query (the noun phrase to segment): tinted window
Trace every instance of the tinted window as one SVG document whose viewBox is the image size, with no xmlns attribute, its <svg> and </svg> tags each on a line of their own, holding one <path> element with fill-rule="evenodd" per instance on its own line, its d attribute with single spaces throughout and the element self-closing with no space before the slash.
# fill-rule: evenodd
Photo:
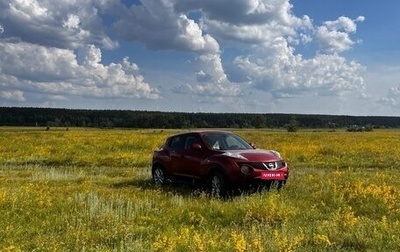
<svg viewBox="0 0 400 252">
<path fill-rule="evenodd" d="M 199 138 L 197 135 L 191 135 L 187 136 L 185 143 L 185 150 L 190 150 L 193 144 L 198 143 L 200 143 Z"/>
<path fill-rule="evenodd" d="M 176 136 L 172 137 L 171 141 L 170 142 L 169 147 L 176 149 L 184 149 L 185 141 L 186 137 L 181 135 L 180 136 Z"/>
</svg>

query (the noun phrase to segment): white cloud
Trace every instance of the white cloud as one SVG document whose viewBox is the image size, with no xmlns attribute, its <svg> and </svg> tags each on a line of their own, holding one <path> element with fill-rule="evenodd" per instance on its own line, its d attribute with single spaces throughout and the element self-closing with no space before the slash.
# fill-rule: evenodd
<svg viewBox="0 0 400 252">
<path fill-rule="evenodd" d="M 64 27 L 68 29 L 79 29 L 79 28 L 81 21 L 79 17 L 79 16 L 73 14 L 69 14 L 71 15 L 68 15 L 68 19 L 64 21 L 63 26 Z"/>
<path fill-rule="evenodd" d="M 212 82 L 221 83 L 225 82 L 227 81 L 227 77 L 224 71 L 222 64 L 221 59 L 219 54 L 202 54 L 204 55 L 199 55 L 196 59 L 195 63 L 202 72 L 204 72 L 207 76 L 211 77 L 209 78 Z"/>
<path fill-rule="evenodd" d="M 193 84 L 187 84 L 184 86 L 174 87 L 173 91 L 177 93 L 192 93 L 197 95 L 216 96 L 224 97 L 225 96 L 236 96 L 240 94 L 240 88 L 237 84 L 233 83 L 228 80 L 222 65 L 220 55 L 218 54 L 204 54 L 198 56 L 193 64 L 200 70 L 195 74 L 197 83 Z"/>
<path fill-rule="evenodd" d="M 238 26 L 245 25 L 261 25 L 272 22 L 275 22 L 288 25 L 296 25 L 300 20 L 290 13 L 293 6 L 292 6 L 288 0 L 246 0 L 248 1 L 240 0 L 221 0 L 217 1 L 211 0 L 205 0 L 201 1 L 193 0 L 175 0 L 175 8 L 179 11 L 184 11 L 201 10 L 204 16 L 203 18 L 207 20 L 216 20 L 220 22 L 227 23 Z"/>
<path fill-rule="evenodd" d="M 156 99 L 161 96 L 160 92 L 145 81 L 138 65 L 123 57 L 140 49 L 117 51 L 123 54 L 121 62 L 115 63 L 109 58 L 102 62 L 104 49 L 117 49 L 122 40 L 124 46 L 136 47 L 138 43 L 153 51 L 167 50 L 169 56 L 176 51 L 186 53 L 183 58 L 192 57 L 193 76 L 183 71 L 178 72 L 182 79 L 175 80 L 173 92 L 179 94 L 189 94 L 201 101 L 209 100 L 226 103 L 242 98 L 242 108 L 248 97 L 260 91 L 273 98 L 311 96 L 340 96 L 348 92 L 364 95 L 365 87 L 362 75 L 364 68 L 357 62 L 348 60 L 338 54 L 355 46 L 358 42 L 350 38 L 357 30 L 357 23 L 365 21 L 363 16 L 353 19 L 340 16 L 337 20 L 324 22 L 321 26 L 315 26 L 309 16 L 297 17 L 292 11 L 293 7 L 289 0 L 153 0 L 133 1 L 131 6 L 125 5 L 128 1 L 84 0 L 0 0 L 0 91 L 2 97 L 22 101 L 29 98 L 28 93 L 43 93 L 50 99 L 63 101 L 70 96 L 97 97 L 134 97 Z M 297 51 L 299 47 L 313 42 L 319 43 L 321 50 L 306 58 Z M 169 77 L 161 76 L 152 77 L 163 87 L 160 91 L 172 90 L 164 82 Z M 158 73 L 165 70 L 155 69 Z M 152 67 L 157 68 L 157 62 Z"/>
<path fill-rule="evenodd" d="M 300 18 L 293 15 L 291 10 L 293 6 L 286 0 L 262 1 L 263 0 L 246 1 L 238 0 L 232 1 L 230 0 L 218 1 L 207 0 L 200 3 L 193 3 L 198 1 L 187 1 L 192 3 L 192 8 L 197 7 L 201 8 L 204 14 L 202 21 L 202 28 L 213 36 L 220 39 L 255 44 L 264 43 L 279 36 L 284 36 L 289 37 L 294 41 L 306 42 L 306 40 L 297 38 L 299 35 L 296 30 L 307 30 L 312 28 L 311 19 L 307 16 Z"/>
<path fill-rule="evenodd" d="M 286 0 L 265 1 L 261 0 L 226 0 L 218 1 L 208 0 L 202 1 L 187 0 L 175 2 L 175 8 L 180 11 L 187 12 L 197 10 L 202 11 L 201 27 L 215 38 L 224 46 L 226 41 L 248 44 L 248 55 L 238 55 L 233 63 L 235 67 L 230 70 L 232 79 L 228 80 L 219 54 L 197 56 L 197 68 L 196 79 L 198 83 L 189 84 L 175 88 L 175 92 L 215 96 L 233 96 L 241 94 L 250 87 L 256 90 L 262 90 L 270 93 L 276 98 L 304 96 L 341 96 L 348 92 L 354 92 L 359 96 L 365 96 L 365 84 L 362 75 L 365 67 L 354 61 L 348 61 L 343 57 L 336 54 L 352 47 L 356 43 L 350 39 L 349 34 L 356 32 L 356 22 L 364 22 L 364 17 L 359 17 L 354 20 L 341 16 L 337 20 L 325 22 L 322 27 L 314 27 L 311 20 L 308 16 L 296 17 L 291 10 L 293 6 Z M 306 59 L 296 52 L 295 46 L 312 42 L 315 38 L 321 44 L 324 53 L 317 53 L 314 57 Z"/>
<path fill-rule="evenodd" d="M 284 38 L 279 38 L 274 41 L 273 45 L 259 48 L 250 55 L 246 56 L 237 57 L 235 63 L 243 75 L 246 75 L 250 82 L 254 84 L 256 88 L 270 92 L 277 97 L 288 97 L 300 95 L 340 95 L 345 91 L 355 91 L 362 95 L 365 91 L 364 79 L 360 76 L 364 69 L 361 65 L 352 61 L 347 63 L 346 59 L 336 54 L 329 55 L 323 54 L 319 54 L 310 59 L 303 59 L 301 55 L 296 55 L 293 48 L 289 46 Z"/>
<path fill-rule="evenodd" d="M 0 97 L 4 99 L 16 101 L 21 102 L 25 101 L 25 98 L 23 92 L 18 90 L 14 90 L 2 91 L 0 89 Z"/>
<path fill-rule="evenodd" d="M 100 2 L 93 0 L 72 1 L 62 0 L 57 1 L 47 0 L 2 0 L 0 3 L 0 22 L 3 26 L 7 37 L 17 40 L 45 46 L 73 49 L 83 47 L 88 43 L 94 43 L 102 46 L 106 48 L 115 48 L 119 44 L 112 40 L 106 33 L 99 14 L 103 7 Z"/>
<path fill-rule="evenodd" d="M 112 63 L 104 66 L 101 62 L 101 50 L 92 45 L 87 46 L 82 52 L 83 62 L 78 62 L 73 51 L 64 49 L 52 48 L 44 47 L 26 43 L 8 43 L 0 42 L 0 67 L 1 71 L 0 76 L 0 87 L 3 92 L 8 92 L 13 91 L 12 94 L 20 94 L 27 91 L 34 92 L 42 92 L 49 95 L 75 95 L 93 97 L 132 97 L 154 99 L 159 98 L 158 91 L 145 82 L 144 77 L 140 75 L 138 66 L 130 62 L 128 58 L 124 58 L 121 63 Z M 20 100 L 21 95 L 16 97 Z"/>
<path fill-rule="evenodd" d="M 379 100 L 379 103 L 395 108 L 400 109 L 400 84 L 399 86 L 390 88 L 389 92 L 388 90 L 387 96 Z"/>
<path fill-rule="evenodd" d="M 349 34 L 356 32 L 357 27 L 356 22 L 363 22 L 365 18 L 361 16 L 354 20 L 347 17 L 341 16 L 337 20 L 333 21 L 327 21 L 321 26 L 317 28 L 316 33 L 316 38 L 320 44 L 321 48 L 324 52 L 333 53 L 339 53 L 347 50 L 357 43 L 350 38 Z"/>
<path fill-rule="evenodd" d="M 215 39 L 208 34 L 204 34 L 199 25 L 189 18 L 183 13 L 176 13 L 173 7 L 172 1 L 162 0 L 143 0 L 141 5 L 133 5 L 129 10 L 125 11 L 118 21 L 115 25 L 116 32 L 124 39 L 134 41 L 139 41 L 143 43 L 149 48 L 153 50 L 171 50 L 190 51 L 204 53 L 217 53 L 219 50 L 219 46 Z"/>
<path fill-rule="evenodd" d="M 236 69 L 232 70 L 232 80 L 242 81 L 241 87 L 236 83 L 230 83 L 229 87 L 234 87 L 236 91 L 231 93 L 239 94 L 241 89 L 251 86 L 257 90 L 260 89 L 272 93 L 276 98 L 287 97 L 316 95 L 314 96 L 327 95 L 339 96 L 349 91 L 353 91 L 363 96 L 365 92 L 365 84 L 361 75 L 364 69 L 358 62 L 348 61 L 337 53 L 348 49 L 355 44 L 349 37 L 349 33 L 354 33 L 356 29 L 356 22 L 361 22 L 365 19 L 361 17 L 354 20 L 342 16 L 335 21 L 326 21 L 322 27 L 315 28 L 309 16 L 297 17 L 291 11 L 293 6 L 286 0 L 265 1 L 261 0 L 248 1 L 234 0 L 214 1 L 210 0 L 200 1 L 188 0 L 176 2 L 177 8 L 183 10 L 200 9 L 204 14 L 201 20 L 203 29 L 220 40 L 222 46 L 224 40 L 249 44 L 249 55 L 238 55 L 234 62 Z M 293 46 L 313 42 L 313 35 L 323 47 L 326 54 L 318 53 L 312 58 L 306 59 L 301 55 L 297 53 Z M 199 84 L 196 89 L 192 86 L 191 90 L 198 93 L 209 91 L 218 86 Z M 209 80 L 211 75 L 204 71 L 197 75 L 199 81 Z M 215 68 L 223 72 L 222 63 L 220 68 Z M 218 83 L 215 78 L 213 83 Z"/>
</svg>

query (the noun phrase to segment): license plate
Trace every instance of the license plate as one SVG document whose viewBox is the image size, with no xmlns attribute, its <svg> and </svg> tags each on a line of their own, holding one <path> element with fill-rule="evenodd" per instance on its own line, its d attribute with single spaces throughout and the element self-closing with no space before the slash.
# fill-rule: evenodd
<svg viewBox="0 0 400 252">
<path fill-rule="evenodd" d="M 285 179 L 284 172 L 280 172 L 278 171 L 274 172 L 268 171 L 264 171 L 262 172 L 261 173 L 261 179 L 264 180 L 283 180 Z"/>
</svg>

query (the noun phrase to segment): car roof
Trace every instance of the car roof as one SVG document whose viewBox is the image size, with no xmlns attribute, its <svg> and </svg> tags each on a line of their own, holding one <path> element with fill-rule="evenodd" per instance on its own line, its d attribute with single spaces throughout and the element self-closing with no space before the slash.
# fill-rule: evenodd
<svg viewBox="0 0 400 252">
<path fill-rule="evenodd" d="M 196 133 L 201 135 L 205 133 L 234 133 L 232 132 L 227 130 L 209 129 L 195 129 L 197 130 L 192 130 L 178 133 L 174 134 L 168 137 L 173 137 L 177 136 L 184 135 L 192 133 Z"/>
</svg>

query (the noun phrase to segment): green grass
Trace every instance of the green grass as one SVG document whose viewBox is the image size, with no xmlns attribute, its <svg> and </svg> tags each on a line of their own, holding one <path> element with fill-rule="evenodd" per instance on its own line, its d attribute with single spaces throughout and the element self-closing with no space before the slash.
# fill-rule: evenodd
<svg viewBox="0 0 400 252">
<path fill-rule="evenodd" d="M 240 195 L 225 201 L 209 198 L 199 188 L 171 185 L 161 188 L 153 187 L 150 178 L 150 162 L 152 151 L 163 142 L 166 136 L 177 131 L 145 130 L 94 130 L 80 129 L 40 131 L 35 129 L 3 128 L 0 133 L 0 250 L 5 251 L 400 251 L 400 176 L 399 131 L 377 131 L 365 133 L 330 132 L 306 132 L 288 133 L 279 131 L 255 130 L 237 131 L 259 147 L 277 149 L 288 159 L 292 169 L 290 178 L 283 190 Z"/>
</svg>

